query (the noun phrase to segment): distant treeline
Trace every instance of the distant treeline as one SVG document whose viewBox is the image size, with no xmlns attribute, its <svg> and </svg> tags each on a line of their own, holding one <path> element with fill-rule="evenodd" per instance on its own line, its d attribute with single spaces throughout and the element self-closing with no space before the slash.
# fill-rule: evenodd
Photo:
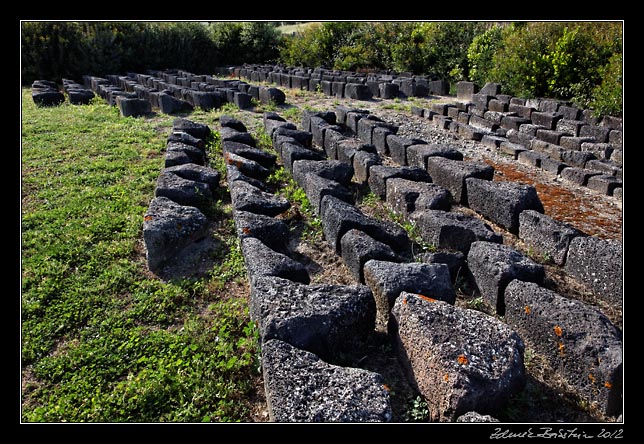
<svg viewBox="0 0 644 444">
<path fill-rule="evenodd" d="M 56 80 L 63 77 L 78 78 L 84 74 L 100 75 L 148 69 L 179 68 L 200 73 L 214 72 L 214 67 L 247 63 L 276 63 L 292 66 L 319 67 L 346 70 L 384 70 L 427 75 L 452 82 L 468 80 L 482 86 L 487 82 L 501 83 L 504 93 L 522 97 L 544 97 L 568 100 L 580 106 L 592 108 L 603 114 L 619 115 L 622 111 L 623 27 L 621 22 L 325 22 L 313 24 L 294 34 L 283 35 L 278 32 L 276 22 L 149 23 L 137 22 L 23 22 L 22 27 L 22 79 L 25 84 L 39 78 Z"/>
</svg>

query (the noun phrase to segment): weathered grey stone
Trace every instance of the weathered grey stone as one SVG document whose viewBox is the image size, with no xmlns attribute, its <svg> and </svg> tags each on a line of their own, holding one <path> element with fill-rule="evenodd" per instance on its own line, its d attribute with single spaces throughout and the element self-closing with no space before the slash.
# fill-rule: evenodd
<svg viewBox="0 0 644 444">
<path fill-rule="evenodd" d="M 541 169 L 555 175 L 560 175 L 564 169 L 570 166 L 557 160 L 552 159 L 548 157 L 543 157 L 541 160 Z"/>
<path fill-rule="evenodd" d="M 359 139 L 364 143 L 373 144 L 372 134 L 375 127 L 380 126 L 386 125 L 386 123 L 381 119 L 373 115 L 366 115 L 357 121 L 357 129 L 356 133 Z"/>
<path fill-rule="evenodd" d="M 502 153 L 507 154 L 511 156 L 516 160 L 517 160 L 520 153 L 527 150 L 526 147 L 520 144 L 507 141 L 500 144 L 499 149 Z"/>
<path fill-rule="evenodd" d="M 284 254 L 276 251 L 264 244 L 260 239 L 253 237 L 243 237 L 240 242 L 241 248 L 249 278 L 252 281 L 261 276 L 274 276 L 305 284 L 310 284 L 310 279 L 306 267 L 301 263 L 292 259 Z"/>
<path fill-rule="evenodd" d="M 368 100 L 372 98 L 372 94 L 368 86 L 363 84 L 355 83 L 347 83 L 344 88 L 344 97 L 351 99 L 360 100 Z"/>
<path fill-rule="evenodd" d="M 337 144 L 346 137 L 340 132 L 332 128 L 325 131 L 324 138 L 324 150 L 328 159 L 333 160 L 338 160 L 337 148 Z"/>
<path fill-rule="evenodd" d="M 499 315 L 503 315 L 505 311 L 504 291 L 511 280 L 516 279 L 542 284 L 545 274 L 544 267 L 508 245 L 482 241 L 472 242 L 467 258 L 469 269 L 484 301 L 496 310 Z"/>
<path fill-rule="evenodd" d="M 559 142 L 560 146 L 566 149 L 580 151 L 583 143 L 588 142 L 593 142 L 594 140 L 593 138 L 587 137 L 562 136 Z"/>
<path fill-rule="evenodd" d="M 145 244 L 148 268 L 153 272 L 159 270 L 165 262 L 169 260 L 187 246 L 207 236 L 208 232 L 208 219 L 195 207 L 181 205 L 165 197 L 155 197 L 151 202 L 144 217 L 143 230 L 143 236 Z"/>
<path fill-rule="evenodd" d="M 173 114 L 179 112 L 186 111 L 190 111 L 194 108 L 190 103 L 184 100 L 178 99 L 171 95 L 163 92 L 158 94 L 158 98 L 160 111 L 165 114 Z"/>
<path fill-rule="evenodd" d="M 432 299 L 436 299 L 453 304 L 456 298 L 454 290 L 452 286 L 448 267 L 444 264 L 412 263 L 403 263 L 374 259 L 366 262 L 363 267 L 364 281 L 372 291 L 375 300 L 377 312 L 376 324 L 386 326 L 389 321 L 390 311 L 399 295 L 404 291 L 415 294 L 420 294 Z"/>
<path fill-rule="evenodd" d="M 270 174 L 270 170 L 264 167 L 257 162 L 246 157 L 243 157 L 232 152 L 227 149 L 224 153 L 224 160 L 227 165 L 234 165 L 244 174 L 254 179 L 265 180 Z"/>
<path fill-rule="evenodd" d="M 252 147 L 256 147 L 256 142 L 250 133 L 246 132 L 242 132 L 230 127 L 222 127 L 219 132 L 221 141 L 232 141 L 242 143 L 248 145 Z"/>
<path fill-rule="evenodd" d="M 315 353 L 324 359 L 332 359 L 338 352 L 350 350 L 354 340 L 363 339 L 374 330 L 376 309 L 372 294 L 368 287 L 361 285 L 352 286 L 315 284 L 306 285 L 275 277 L 257 277 L 251 284 L 250 304 L 249 309 L 251 319 L 258 323 L 260 339 L 264 343 L 271 339 L 279 339 L 299 348 Z"/>
<path fill-rule="evenodd" d="M 500 243 L 502 242 L 502 236 L 496 233 L 486 224 L 476 217 L 454 212 L 448 212 L 440 210 L 426 210 L 413 213 L 412 219 L 417 225 L 419 229 L 421 238 L 426 242 L 438 248 L 459 251 L 467 254 L 472 243 L 479 240 Z"/>
<path fill-rule="evenodd" d="M 397 133 L 397 127 L 382 126 L 378 126 L 373 129 L 372 136 L 372 142 L 376 149 L 379 155 L 390 155 L 389 147 L 387 143 L 387 138 L 389 135 L 393 135 Z"/>
<path fill-rule="evenodd" d="M 554 112 L 539 111 L 531 112 L 531 120 L 533 124 L 538 125 L 550 130 L 554 130 L 556 127 L 558 121 L 562 119 L 563 116 L 561 114 Z"/>
<path fill-rule="evenodd" d="M 553 369 L 590 404 L 596 406 L 606 415 L 615 416 L 622 412 L 622 334 L 609 319 L 594 307 L 576 299 L 567 298 L 533 283 L 514 280 L 506 287 L 505 294 L 506 306 L 505 319 L 530 345 L 544 357 Z"/>
<path fill-rule="evenodd" d="M 273 138 L 277 135 L 283 135 L 291 137 L 296 140 L 301 144 L 306 147 L 312 148 L 312 133 L 295 129 L 293 129 L 288 126 L 282 126 L 276 128 L 273 133 Z"/>
<path fill-rule="evenodd" d="M 583 284 L 601 300 L 611 303 L 622 304 L 623 298 L 623 247 L 621 243 L 615 240 L 602 239 L 592 236 L 574 238 L 570 244 L 565 266 L 565 270 L 569 275 Z"/>
<path fill-rule="evenodd" d="M 623 168 L 619 165 L 609 160 L 603 160 L 596 159 L 587 161 L 586 168 L 588 169 L 600 172 L 606 175 L 611 175 L 621 179 L 623 178 Z"/>
<path fill-rule="evenodd" d="M 387 144 L 391 158 L 400 165 L 404 166 L 408 165 L 407 156 L 407 148 L 412 145 L 425 144 L 426 142 L 420 139 L 413 139 L 392 134 L 387 137 Z"/>
<path fill-rule="evenodd" d="M 233 182 L 238 181 L 242 181 L 246 182 L 255 187 L 263 191 L 267 191 L 266 184 L 262 181 L 258 179 L 252 178 L 243 174 L 235 165 L 227 164 L 226 167 L 226 176 L 229 187 L 234 186 Z"/>
<path fill-rule="evenodd" d="M 431 422 L 453 421 L 468 411 L 476 411 L 484 414 L 496 412 L 506 404 L 509 399 L 524 388 L 526 379 L 523 356 L 524 344 L 519 335 L 500 320 L 475 310 L 465 309 L 440 301 L 428 300 L 422 296 L 404 292 L 397 298 L 392 311 L 392 321 L 400 357 L 428 405 Z"/>
<path fill-rule="evenodd" d="M 580 128 L 579 133 L 579 137 L 589 137 L 594 138 L 595 142 L 602 143 L 607 143 L 609 135 L 610 129 L 609 127 L 600 126 L 596 125 L 585 125 Z"/>
<path fill-rule="evenodd" d="M 207 111 L 218 108 L 220 108 L 222 103 L 221 96 L 213 92 L 189 90 L 189 101 L 194 107 Z"/>
<path fill-rule="evenodd" d="M 387 181 L 393 178 L 402 178 L 418 182 L 433 182 L 430 176 L 424 169 L 417 167 L 400 167 L 380 165 L 376 165 L 371 167 L 369 174 L 368 184 L 372 192 L 384 200 L 386 199 L 387 185 Z"/>
<path fill-rule="evenodd" d="M 368 183 L 369 173 L 372 166 L 381 165 L 382 162 L 378 154 L 372 152 L 362 151 L 357 151 L 353 157 L 353 161 L 354 179 L 359 184 L 363 184 Z"/>
<path fill-rule="evenodd" d="M 178 142 L 187 144 L 198 148 L 204 151 L 205 147 L 205 143 L 203 139 L 197 138 L 186 132 L 182 131 L 174 131 L 168 136 L 167 141 L 170 142 Z"/>
<path fill-rule="evenodd" d="M 571 150 L 560 150 L 560 160 L 571 166 L 575 167 L 584 168 L 587 162 L 596 158 L 596 157 L 592 152 L 588 152 Z"/>
<path fill-rule="evenodd" d="M 257 148 L 238 142 L 228 140 L 223 142 L 222 143 L 222 149 L 225 159 L 227 153 L 233 154 L 236 156 L 242 157 L 257 163 L 264 168 L 270 168 L 274 166 L 277 158 L 274 154 L 268 152 L 261 149 Z"/>
<path fill-rule="evenodd" d="M 273 141 L 276 132 L 281 129 L 296 130 L 296 126 L 293 123 L 280 120 L 272 119 L 266 119 L 264 122 L 264 127 L 266 132 Z"/>
<path fill-rule="evenodd" d="M 499 422 L 499 420 L 489 415 L 482 415 L 476 412 L 468 412 L 458 417 L 455 422 L 460 423 L 492 423 Z"/>
<path fill-rule="evenodd" d="M 319 161 L 323 160 L 322 155 L 317 151 L 305 147 L 299 144 L 286 142 L 282 144 L 281 149 L 282 162 L 285 169 L 290 173 L 292 173 L 292 168 L 295 161 L 300 160 L 308 160 Z"/>
<path fill-rule="evenodd" d="M 242 121 L 236 118 L 229 115 L 222 115 L 219 119 L 220 127 L 229 127 L 241 132 L 248 132 L 247 128 Z"/>
<path fill-rule="evenodd" d="M 599 192 L 605 195 L 612 196 L 615 189 L 622 187 L 622 180 L 614 176 L 610 175 L 603 175 L 594 176 L 590 177 L 587 184 L 588 188 Z"/>
<path fill-rule="evenodd" d="M 591 177 L 596 175 L 600 175 L 601 173 L 596 171 L 584 169 L 584 168 L 571 167 L 569 168 L 565 168 L 561 173 L 561 177 L 566 181 L 575 184 L 584 186 L 587 185 L 588 181 Z"/>
<path fill-rule="evenodd" d="M 386 181 L 386 200 L 389 208 L 397 214 L 401 214 L 407 217 L 413 212 L 431 209 L 449 211 L 451 204 L 451 196 L 448 191 L 436 184 L 425 182 L 418 182 L 402 178 L 391 178 Z"/>
<path fill-rule="evenodd" d="M 526 150 L 526 151 L 519 152 L 517 159 L 519 163 L 529 166 L 540 168 L 542 159 L 547 156 L 543 154 L 535 151 Z"/>
<path fill-rule="evenodd" d="M 332 127 L 336 131 L 341 131 L 340 127 L 329 123 L 328 121 L 321 117 L 316 115 L 313 115 L 309 117 L 310 123 L 310 131 L 312 134 L 312 138 L 313 144 L 320 148 L 324 148 L 324 132 L 327 127 Z"/>
<path fill-rule="evenodd" d="M 281 105 L 285 103 L 286 98 L 285 93 L 281 90 L 277 88 L 273 87 L 259 87 L 259 101 L 263 104 L 270 104 Z"/>
<path fill-rule="evenodd" d="M 244 92 L 234 92 L 233 103 L 240 109 L 247 109 L 252 107 L 252 100 L 251 102 L 252 96 Z M 260 94 L 261 96 L 261 91 Z M 261 102 L 261 97 L 260 100 Z"/>
<path fill-rule="evenodd" d="M 336 118 L 333 123 L 335 123 L 349 126 L 347 122 L 348 113 L 352 112 L 355 113 L 365 114 L 369 114 L 369 111 L 367 110 L 358 109 L 353 107 L 349 107 L 342 105 L 337 105 L 335 109 Z"/>
<path fill-rule="evenodd" d="M 200 165 L 205 165 L 206 156 L 205 151 L 197 147 L 180 142 L 168 142 L 166 146 L 166 157 L 172 153 L 176 153 L 177 152 L 181 153 L 189 158 L 191 162 Z"/>
<path fill-rule="evenodd" d="M 352 166 L 353 164 L 353 158 L 356 152 L 363 150 L 364 147 L 368 146 L 358 139 L 356 138 L 343 138 L 338 140 L 336 144 L 336 148 L 337 160 L 338 160 Z"/>
<path fill-rule="evenodd" d="M 67 92 L 70 104 L 75 105 L 85 105 L 90 104 L 92 100 L 95 96 L 94 92 L 88 89 L 69 89 Z"/>
<path fill-rule="evenodd" d="M 126 117 L 138 117 L 146 115 L 152 112 L 152 108 L 150 102 L 144 99 L 123 97 L 116 97 L 116 104 L 119 110 L 121 116 Z"/>
<path fill-rule="evenodd" d="M 472 82 L 463 81 L 459 81 L 456 85 L 457 91 L 457 98 L 460 100 L 471 101 L 474 94 L 478 92 L 476 85 Z"/>
<path fill-rule="evenodd" d="M 32 83 L 32 98 L 35 104 L 40 107 L 49 106 L 57 106 L 61 104 L 65 101 L 65 97 L 62 92 L 57 90 L 57 86 L 41 85 L 44 87 L 38 87 L 38 83 L 34 82 L 36 84 L 35 88 Z"/>
<path fill-rule="evenodd" d="M 466 278 L 467 276 L 465 272 L 466 268 L 466 257 L 462 252 L 456 251 L 436 251 L 438 252 L 422 253 L 416 256 L 416 259 L 428 264 L 445 264 L 448 268 L 452 283 L 456 283 L 459 277 Z"/>
<path fill-rule="evenodd" d="M 564 265 L 569 245 L 573 238 L 585 235 L 584 233 L 565 223 L 556 220 L 546 215 L 536 211 L 530 210 L 524 210 L 519 217 L 519 238 L 523 241 L 533 250 L 535 254 L 543 258 L 544 262 L 552 262 L 560 266 Z"/>
<path fill-rule="evenodd" d="M 556 130 L 570 137 L 578 137 L 580 129 L 585 123 L 584 121 L 580 120 L 573 120 L 562 118 L 561 120 L 557 121 L 556 126 Z"/>
<path fill-rule="evenodd" d="M 519 130 L 520 126 L 524 124 L 530 124 L 532 121 L 528 118 L 517 116 L 507 115 L 502 118 L 501 123 L 501 127 L 510 130 L 514 129 L 515 130 Z"/>
<path fill-rule="evenodd" d="M 270 340 L 262 344 L 262 364 L 270 422 L 343 423 L 376 422 L 389 422 L 393 418 L 389 395 L 381 375 L 364 369 L 344 367 L 329 364 L 318 358 L 315 354 L 298 349 L 285 342 L 277 340 Z"/>
<path fill-rule="evenodd" d="M 400 93 L 398 84 L 387 82 L 383 82 L 379 84 L 379 94 L 381 98 L 386 99 L 392 99 L 397 98 Z"/>
<path fill-rule="evenodd" d="M 301 186 L 304 184 L 305 176 L 309 174 L 314 174 L 324 178 L 338 182 L 345 186 L 350 186 L 354 172 L 351 166 L 340 161 L 334 160 L 323 161 L 303 159 L 293 162 L 292 169 L 292 178 Z"/>
<path fill-rule="evenodd" d="M 268 247 L 279 252 L 286 252 L 289 233 L 289 228 L 287 224 L 276 218 L 264 215 L 240 210 L 236 210 L 233 215 L 238 238 L 241 240 L 247 237 L 257 238 Z"/>
<path fill-rule="evenodd" d="M 164 172 L 175 174 L 185 179 L 202 182 L 208 185 L 211 191 L 218 188 L 220 180 L 220 173 L 214 169 L 196 164 L 189 163 L 170 167 L 164 169 Z"/>
<path fill-rule="evenodd" d="M 351 229 L 357 229 L 367 234 L 377 240 L 391 247 L 395 252 L 400 253 L 408 251 L 410 243 L 407 233 L 399 226 L 393 223 L 385 221 L 379 221 L 363 214 L 358 208 L 333 196 L 328 195 L 323 197 L 320 211 L 325 238 L 331 247 L 339 254 L 341 253 L 341 239 L 344 234 Z"/>
<path fill-rule="evenodd" d="M 543 213 L 544 209 L 534 186 L 513 182 L 504 182 L 485 180 L 471 177 L 466 179 L 469 207 L 489 220 L 515 234 L 519 233 L 519 215 L 524 210 L 533 210 Z"/>
<path fill-rule="evenodd" d="M 272 216 L 276 216 L 286 211 L 290 208 L 290 203 L 285 198 L 265 192 L 245 181 L 241 180 L 236 180 L 229 183 L 232 204 L 235 209 L 245 211 Z"/>
<path fill-rule="evenodd" d="M 433 182 L 448 190 L 451 194 L 455 202 L 467 205 L 468 199 L 466 179 L 472 177 L 491 181 L 494 174 L 494 168 L 486 163 L 471 161 L 459 161 L 441 157 L 431 157 L 427 159 L 427 171 L 431 177 Z"/>
<path fill-rule="evenodd" d="M 205 140 L 211 133 L 211 131 L 208 125 L 195 122 L 189 120 L 184 118 L 175 118 L 173 121 L 173 131 L 177 131 L 186 132 L 197 138 Z"/>
<path fill-rule="evenodd" d="M 311 121 L 311 117 L 320 117 L 330 125 L 336 125 L 336 114 L 331 111 L 317 111 L 303 110 L 302 114 L 302 118 L 301 125 L 304 131 L 311 131 L 312 122 Z"/>
<path fill-rule="evenodd" d="M 346 122 L 345 124 L 347 128 L 351 130 L 354 134 L 358 135 L 358 126 L 360 119 L 367 117 L 371 113 L 367 110 L 355 109 L 351 109 L 353 110 L 348 111 L 346 115 Z"/>
<path fill-rule="evenodd" d="M 189 164 L 195 161 L 186 153 L 182 151 L 176 150 L 178 151 L 167 151 L 164 161 L 164 167 L 170 167 L 178 165 Z"/>
<path fill-rule="evenodd" d="M 463 155 L 454 145 L 446 144 L 419 144 L 415 145 L 407 146 L 407 162 L 409 166 L 419 167 L 423 169 L 427 169 L 427 159 L 431 157 L 438 156 L 460 161 L 463 160 Z"/>
<path fill-rule="evenodd" d="M 330 195 L 350 204 L 354 203 L 353 193 L 345 186 L 334 180 L 325 178 L 315 174 L 305 174 L 302 186 L 309 201 L 312 207 L 312 210 L 315 215 L 320 215 L 320 208 L 322 200 L 325 196 Z"/>
<path fill-rule="evenodd" d="M 155 197 L 165 197 L 181 205 L 196 207 L 203 211 L 212 203 L 212 193 L 208 184 L 185 178 L 166 169 L 159 174 L 154 192 Z"/>
<path fill-rule="evenodd" d="M 589 156 L 584 160 L 601 159 L 610 159 L 612 153 L 614 149 L 614 145 L 607 143 L 583 142 L 581 144 L 581 153 L 578 155 L 584 155 Z M 585 167 L 585 163 L 580 165 L 576 165 L 574 166 Z"/>
<path fill-rule="evenodd" d="M 364 283 L 363 265 L 368 261 L 374 259 L 397 262 L 400 260 L 390 246 L 378 241 L 361 231 L 356 229 L 351 229 L 344 234 L 341 239 L 341 255 L 344 262 L 354 278 L 360 283 Z"/>
</svg>

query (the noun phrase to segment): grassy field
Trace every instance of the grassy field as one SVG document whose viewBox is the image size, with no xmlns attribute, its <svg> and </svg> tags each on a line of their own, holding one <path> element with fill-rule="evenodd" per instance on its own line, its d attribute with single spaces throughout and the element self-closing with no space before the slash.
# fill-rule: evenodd
<svg viewBox="0 0 644 444">
<path fill-rule="evenodd" d="M 217 252 L 216 265 L 205 278 L 164 282 L 147 270 L 142 239 L 143 216 L 153 196 L 156 179 L 163 166 L 166 141 L 174 118 L 163 114 L 146 118 L 121 118 L 117 109 L 98 99 L 91 105 L 36 108 L 27 89 L 22 90 L 21 193 L 21 322 L 22 422 L 216 422 L 250 421 L 253 399 L 260 378 L 256 329 L 248 318 L 247 291 L 230 291 L 245 285 L 245 269 L 234 232 L 229 203 L 220 200 L 217 224 L 222 247 Z M 189 118 L 215 127 L 216 114 L 196 111 Z M 210 158 L 217 158 L 217 144 L 209 142 Z"/>
</svg>

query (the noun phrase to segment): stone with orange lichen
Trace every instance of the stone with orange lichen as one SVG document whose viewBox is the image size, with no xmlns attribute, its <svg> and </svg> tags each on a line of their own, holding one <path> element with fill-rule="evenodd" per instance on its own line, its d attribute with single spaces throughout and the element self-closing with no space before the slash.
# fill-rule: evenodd
<svg viewBox="0 0 644 444">
<path fill-rule="evenodd" d="M 262 365 L 269 417 L 272 422 L 343 423 L 378 422 L 390 422 L 393 416 L 391 405 L 390 390 L 380 374 L 363 369 L 333 365 L 321 359 L 316 354 L 300 349 L 281 340 L 270 340 L 262 344 Z"/>
<path fill-rule="evenodd" d="M 392 331 L 397 342 L 400 357 L 420 393 L 427 402 L 433 422 L 452 421 L 470 411 L 492 413 L 503 407 L 510 398 L 522 390 L 526 383 L 523 358 L 524 344 L 520 336 L 503 322 L 481 312 L 462 308 L 439 301 L 429 302 L 414 294 L 403 292 L 392 309 Z"/>
<path fill-rule="evenodd" d="M 533 283 L 514 280 L 507 287 L 505 293 L 506 308 L 505 319 L 521 336 L 535 348 L 573 389 L 587 401 L 595 405 L 607 415 L 617 415 L 621 409 L 622 401 L 622 334 L 599 310 L 581 301 L 565 297 Z M 587 377 L 590 373 L 598 383 L 596 385 Z M 525 313 L 524 306 L 530 306 L 530 314 Z"/>
<path fill-rule="evenodd" d="M 436 300 L 441 300 L 453 304 L 456 298 L 455 292 L 451 283 L 449 271 L 445 264 L 399 263 L 380 260 L 371 260 L 366 262 L 363 269 L 365 282 L 373 292 L 378 312 L 378 322 L 386 325 L 389 320 L 389 313 L 399 295 L 404 291 L 411 293 L 421 294 Z"/>
</svg>

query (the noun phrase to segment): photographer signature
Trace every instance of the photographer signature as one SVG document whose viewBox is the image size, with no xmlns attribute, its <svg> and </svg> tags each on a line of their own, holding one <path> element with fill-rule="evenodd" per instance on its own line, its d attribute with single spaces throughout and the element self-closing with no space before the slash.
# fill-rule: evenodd
<svg viewBox="0 0 644 444">
<path fill-rule="evenodd" d="M 585 431 L 579 428 L 565 429 L 556 429 L 549 427 L 541 427 L 535 430 L 531 427 L 527 431 L 517 432 L 511 431 L 507 429 L 495 428 L 493 433 L 490 435 L 490 439 L 527 438 L 556 439 L 585 439 L 594 438 L 619 439 L 623 439 L 623 429 L 610 430 L 602 429 L 596 434 L 589 434 Z"/>
</svg>

